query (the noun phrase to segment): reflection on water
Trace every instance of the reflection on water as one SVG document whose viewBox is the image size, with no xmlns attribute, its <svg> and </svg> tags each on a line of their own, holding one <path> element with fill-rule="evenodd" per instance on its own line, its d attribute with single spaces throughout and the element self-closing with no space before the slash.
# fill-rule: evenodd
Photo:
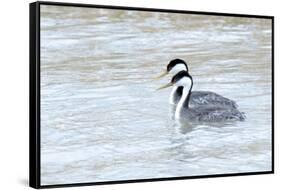
<svg viewBox="0 0 281 190">
<path fill-rule="evenodd" d="M 41 6 L 41 13 L 41 176 L 41 184 L 58 184 L 151 178 L 262 171 L 271 170 L 271 20 L 256 19 L 144 12 L 48 6 Z M 156 88 L 170 80 L 170 76 L 160 81 L 151 81 L 166 65 L 172 58 L 182 58 L 188 62 L 194 81 L 194 90 L 210 90 L 237 101 L 240 110 L 247 114 L 246 122 L 218 123 L 180 124 L 171 119 L 170 110 L 168 102 L 169 90 L 155 91 Z"/>
</svg>

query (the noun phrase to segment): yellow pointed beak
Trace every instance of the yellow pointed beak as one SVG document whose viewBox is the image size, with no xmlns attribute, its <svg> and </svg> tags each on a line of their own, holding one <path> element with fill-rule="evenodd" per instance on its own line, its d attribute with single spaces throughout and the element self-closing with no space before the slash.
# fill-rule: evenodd
<svg viewBox="0 0 281 190">
<path fill-rule="evenodd" d="M 156 89 L 159 90 L 170 87 L 170 86 L 174 86 L 173 85 L 170 81 L 170 83 L 164 85 Z"/>
<path fill-rule="evenodd" d="M 154 78 L 154 80 L 159 79 L 167 75 L 169 73 L 166 71 L 162 72 L 161 74 Z"/>
</svg>

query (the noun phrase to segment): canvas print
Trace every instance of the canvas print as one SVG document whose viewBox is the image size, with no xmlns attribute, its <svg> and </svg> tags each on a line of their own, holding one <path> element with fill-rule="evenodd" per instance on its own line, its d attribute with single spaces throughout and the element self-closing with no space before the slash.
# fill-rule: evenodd
<svg viewBox="0 0 281 190">
<path fill-rule="evenodd" d="M 128 10 L 93 7 L 44 5 L 40 6 L 40 156 L 40 175 L 41 185 L 52 185 L 148 179 L 201 176 L 224 174 L 239 174 L 272 171 L 272 19 L 247 17 L 135 10 Z"/>
</svg>

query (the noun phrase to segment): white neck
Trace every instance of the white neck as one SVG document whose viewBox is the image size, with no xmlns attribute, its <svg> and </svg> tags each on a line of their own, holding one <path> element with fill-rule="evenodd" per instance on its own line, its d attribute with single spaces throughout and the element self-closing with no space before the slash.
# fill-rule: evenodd
<svg viewBox="0 0 281 190">
<path fill-rule="evenodd" d="M 192 84 L 192 79 L 188 77 L 183 77 L 183 78 L 176 82 L 176 86 L 183 86 L 183 90 L 181 98 L 177 105 L 175 114 L 175 118 L 178 119 L 180 118 L 180 113 L 181 111 L 184 107 L 185 101 L 187 101 L 188 94 L 191 92 Z"/>
<path fill-rule="evenodd" d="M 186 87 L 184 87 L 183 90 L 183 92 L 180 100 L 177 105 L 176 109 L 175 116 L 176 119 L 180 119 L 180 113 L 183 108 L 184 103 L 186 100 L 188 96 L 190 88 Z"/>
<path fill-rule="evenodd" d="M 176 64 L 171 70 L 170 72 L 175 73 L 176 73 L 183 70 L 186 71 L 187 71 L 186 66 L 185 65 L 180 63 L 181 64 Z"/>
</svg>

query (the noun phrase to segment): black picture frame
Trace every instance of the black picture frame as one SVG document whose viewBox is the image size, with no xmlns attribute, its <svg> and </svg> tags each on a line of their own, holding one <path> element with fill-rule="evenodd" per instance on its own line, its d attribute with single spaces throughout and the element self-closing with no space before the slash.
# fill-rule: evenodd
<svg viewBox="0 0 281 190">
<path fill-rule="evenodd" d="M 130 7 L 111 6 L 71 3 L 52 2 L 38 1 L 39 2 L 30 3 L 29 14 L 29 37 L 30 41 L 29 50 L 30 54 L 29 77 L 29 150 L 29 186 L 35 188 L 44 188 L 67 187 L 80 186 L 97 185 L 114 184 L 157 181 L 172 180 L 194 179 L 199 178 L 224 177 L 231 176 L 253 175 L 264 174 L 270 174 L 274 173 L 274 16 L 239 14 L 228 13 L 206 12 L 180 10 L 160 9 L 152 8 Z M 76 7 L 98 8 L 107 9 L 131 10 L 155 12 L 176 13 L 208 15 L 231 17 L 239 17 L 256 18 L 271 19 L 272 35 L 271 41 L 272 47 L 271 55 L 272 67 L 272 84 L 271 88 L 272 92 L 272 122 L 271 126 L 272 152 L 271 159 L 272 157 L 272 167 L 270 171 L 253 172 L 209 175 L 194 176 L 174 177 L 164 178 L 142 179 L 132 180 L 112 181 L 100 182 L 63 184 L 41 185 L 40 180 L 40 107 L 40 6 L 43 5 L 67 6 Z"/>
</svg>

